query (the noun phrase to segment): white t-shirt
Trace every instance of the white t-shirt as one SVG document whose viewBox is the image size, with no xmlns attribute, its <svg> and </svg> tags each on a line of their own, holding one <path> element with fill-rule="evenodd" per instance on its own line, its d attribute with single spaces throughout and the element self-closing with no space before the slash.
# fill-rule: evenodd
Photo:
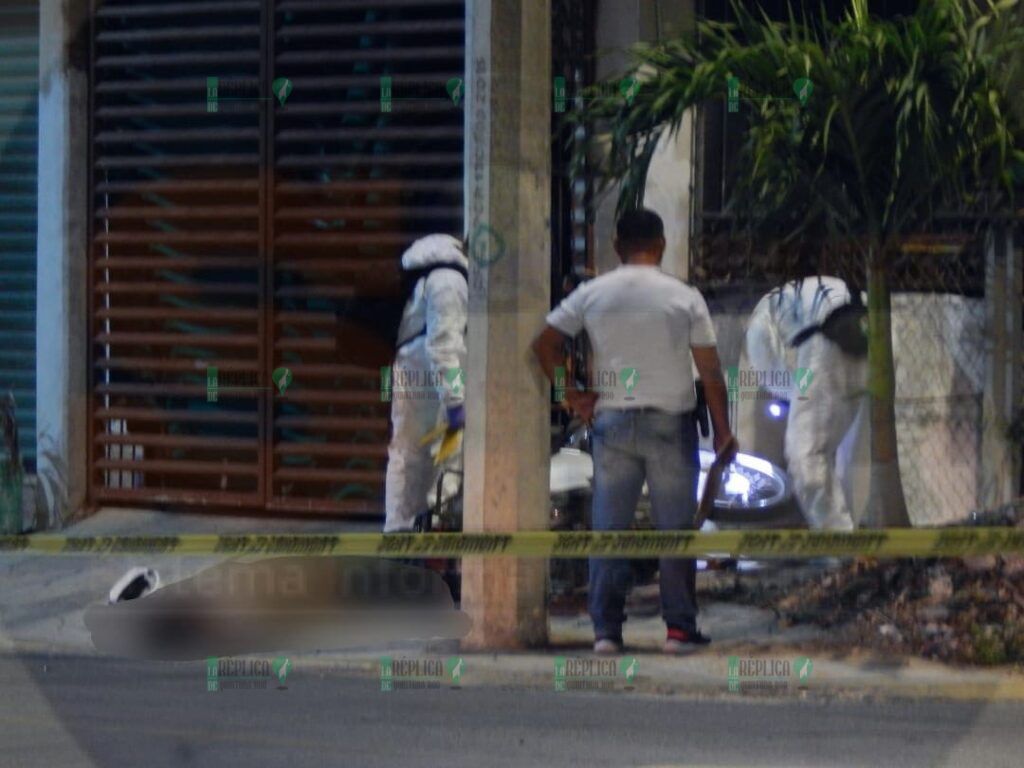
<svg viewBox="0 0 1024 768">
<path fill-rule="evenodd" d="M 586 329 L 594 352 L 592 388 L 600 393 L 596 410 L 651 407 L 675 414 L 695 408 L 694 380 L 690 348 L 714 346 L 717 340 L 705 300 L 698 290 L 653 266 L 624 265 L 581 285 L 546 316 L 548 324 L 571 338 Z"/>
</svg>

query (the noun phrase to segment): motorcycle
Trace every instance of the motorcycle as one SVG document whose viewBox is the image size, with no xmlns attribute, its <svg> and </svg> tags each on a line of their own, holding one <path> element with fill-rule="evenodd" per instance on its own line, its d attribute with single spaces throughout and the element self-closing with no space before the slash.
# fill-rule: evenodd
<svg viewBox="0 0 1024 768">
<path fill-rule="evenodd" d="M 784 471 L 767 460 L 741 451 L 725 472 L 710 516 L 702 530 L 745 528 L 802 527 L 806 524 L 793 496 L 792 481 Z M 590 531 L 593 470 L 590 426 L 570 421 L 557 451 L 552 454 L 549 477 L 550 503 L 550 530 L 555 531 Z M 429 511 L 417 518 L 416 531 L 462 531 L 462 471 L 444 467 L 427 499 Z M 551 593 L 557 596 L 574 592 L 587 583 L 587 561 L 583 559 L 551 559 Z M 648 490 L 644 483 L 633 529 L 652 530 Z M 436 560 L 428 565 L 440 570 L 458 598 L 458 560 Z M 635 584 L 649 583 L 657 572 L 657 560 L 633 560 Z M 700 471 L 696 498 L 701 496 L 714 456 L 713 450 L 699 449 Z"/>
</svg>

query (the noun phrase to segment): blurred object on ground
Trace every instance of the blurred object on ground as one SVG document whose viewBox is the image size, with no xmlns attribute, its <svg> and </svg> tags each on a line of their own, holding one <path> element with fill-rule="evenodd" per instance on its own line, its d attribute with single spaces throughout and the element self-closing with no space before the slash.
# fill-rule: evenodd
<svg viewBox="0 0 1024 768">
<path fill-rule="evenodd" d="M 842 565 L 836 570 L 812 578 L 786 594 L 777 593 L 764 602 L 778 612 L 782 625 L 811 624 L 836 632 L 835 642 L 897 654 L 911 654 L 942 661 L 986 665 L 1024 663 L 1024 555 L 986 555 L 960 559 L 911 559 L 888 561 L 860 558 Z"/>
</svg>

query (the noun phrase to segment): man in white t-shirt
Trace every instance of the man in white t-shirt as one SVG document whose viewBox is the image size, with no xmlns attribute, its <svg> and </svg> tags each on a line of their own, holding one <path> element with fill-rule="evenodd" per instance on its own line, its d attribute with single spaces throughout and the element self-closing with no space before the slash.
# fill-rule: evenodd
<svg viewBox="0 0 1024 768">
<path fill-rule="evenodd" d="M 586 330 L 593 350 L 592 386 L 584 392 L 568 384 L 564 404 L 570 411 L 593 424 L 594 492 L 592 516 L 594 530 L 626 530 L 632 523 L 644 480 L 648 482 L 654 523 L 661 531 L 691 528 L 695 511 L 699 463 L 695 417 L 696 400 L 691 357 L 703 382 L 714 430 L 716 451 L 730 440 L 726 387 L 717 352 L 714 328 L 705 302 L 699 291 L 659 269 L 665 246 L 662 221 L 655 212 L 643 209 L 625 213 L 616 224 L 615 249 L 624 263 L 616 269 L 581 285 L 547 316 L 547 326 L 534 342 L 534 350 L 546 375 L 554 382 L 556 368 L 565 365 L 565 342 Z M 621 652 L 625 597 L 631 572 L 628 559 L 591 558 L 589 607 L 595 630 L 595 652 L 613 654 Z M 664 558 L 660 561 L 661 604 L 668 631 L 665 652 L 684 653 L 709 641 L 696 627 L 695 563 L 692 559 Z"/>
</svg>

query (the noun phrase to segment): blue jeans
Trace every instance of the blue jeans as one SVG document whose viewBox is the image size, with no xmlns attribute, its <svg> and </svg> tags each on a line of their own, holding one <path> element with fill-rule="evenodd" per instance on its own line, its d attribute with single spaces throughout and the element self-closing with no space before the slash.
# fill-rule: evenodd
<svg viewBox="0 0 1024 768">
<path fill-rule="evenodd" d="M 678 530 L 692 527 L 695 512 L 699 463 L 696 427 L 692 413 L 676 414 L 646 408 L 629 410 L 602 410 L 593 425 L 594 491 L 592 517 L 594 530 L 625 530 L 631 527 L 645 477 L 648 484 L 654 525 L 660 530 Z M 590 558 L 589 608 L 597 638 L 621 639 L 625 599 L 632 575 L 630 560 L 616 558 Z M 662 614 L 667 626 L 696 631 L 695 560 L 663 557 L 659 562 Z"/>
</svg>

